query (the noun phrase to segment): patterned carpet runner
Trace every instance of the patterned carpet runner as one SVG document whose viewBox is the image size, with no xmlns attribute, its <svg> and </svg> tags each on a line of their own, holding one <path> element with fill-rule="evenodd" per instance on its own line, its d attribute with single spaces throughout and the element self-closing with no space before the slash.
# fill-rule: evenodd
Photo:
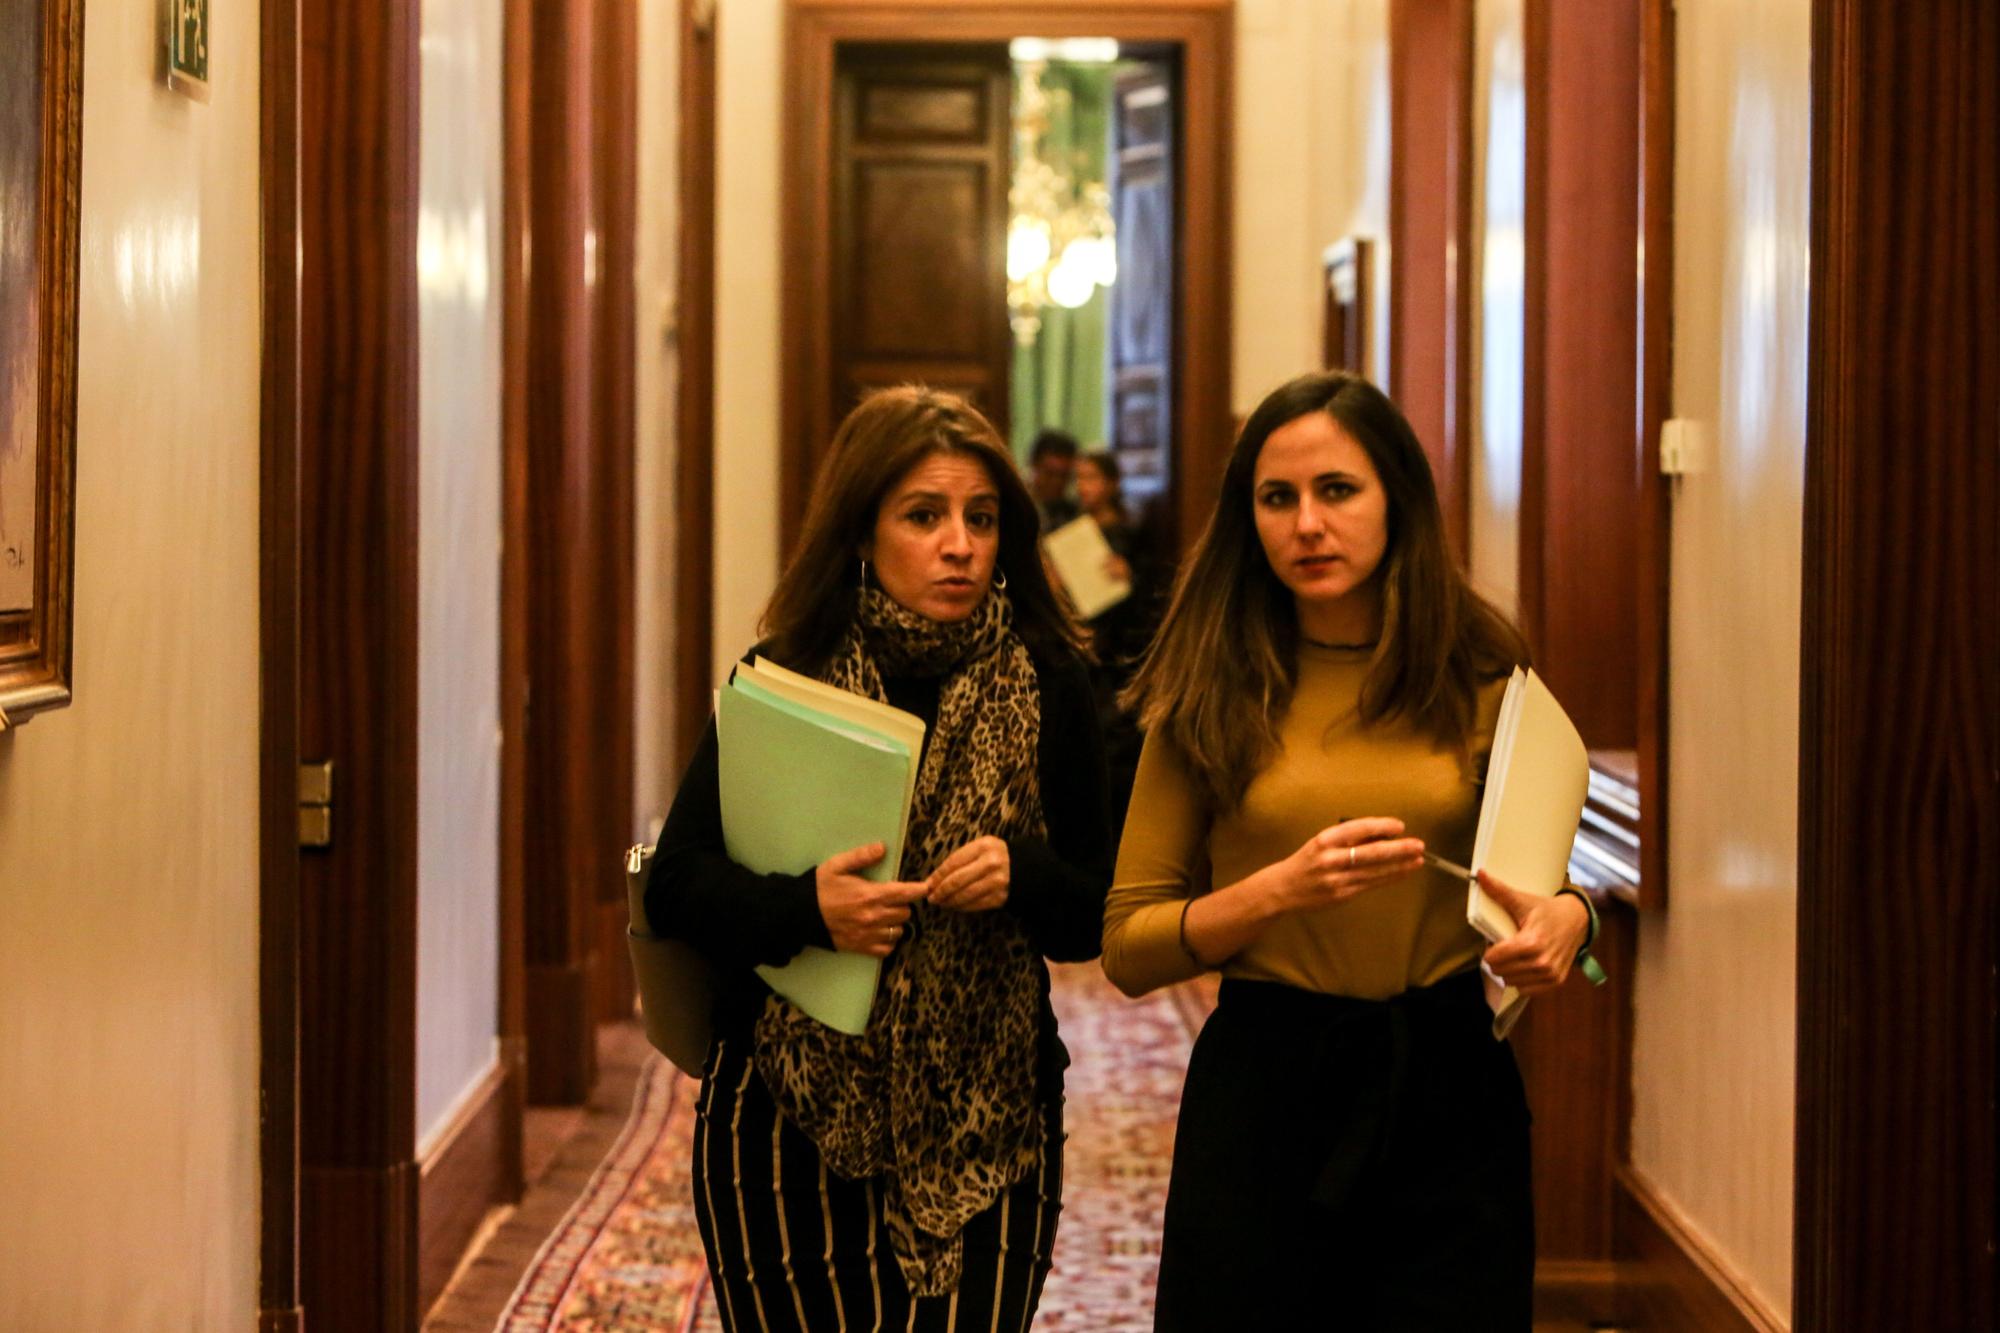
<svg viewBox="0 0 2000 1333">
<path fill-rule="evenodd" d="M 1208 1010 L 1209 996 L 1193 985 L 1130 1002 L 1113 990 L 1094 964 L 1054 966 L 1054 1003 L 1073 1062 L 1067 1078 L 1065 1206 L 1053 1269 L 1034 1328 L 1065 1333 L 1107 1333 L 1149 1329 L 1159 1234 L 1181 1083 L 1193 1033 Z M 654 1055 L 642 1071 L 631 1117 L 618 1141 L 569 1214 L 530 1264 L 498 1326 L 509 1333 L 636 1333 L 640 1330 L 719 1331 L 689 1194 L 688 1171 L 697 1084 Z"/>
</svg>

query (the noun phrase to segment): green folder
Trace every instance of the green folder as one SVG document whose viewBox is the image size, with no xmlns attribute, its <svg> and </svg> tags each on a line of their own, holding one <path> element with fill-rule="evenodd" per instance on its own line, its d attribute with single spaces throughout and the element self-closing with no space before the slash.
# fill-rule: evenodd
<svg viewBox="0 0 2000 1333">
<path fill-rule="evenodd" d="M 759 873 L 798 874 L 841 852 L 879 840 L 887 854 L 864 875 L 879 882 L 891 880 L 899 866 L 914 759 L 907 744 L 784 697 L 739 673 L 718 695 L 719 773 L 725 846 L 732 860 Z M 809 946 L 789 964 L 756 969 L 770 987 L 810 1016 L 844 1033 L 864 1032 L 880 969 L 879 959 Z"/>
</svg>

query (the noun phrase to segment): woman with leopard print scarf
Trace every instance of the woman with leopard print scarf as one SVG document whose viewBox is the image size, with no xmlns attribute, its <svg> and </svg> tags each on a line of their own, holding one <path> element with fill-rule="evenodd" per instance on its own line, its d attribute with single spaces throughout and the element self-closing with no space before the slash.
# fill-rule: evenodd
<svg viewBox="0 0 2000 1333">
<path fill-rule="evenodd" d="M 1061 1196 L 1063 1050 L 1050 1001 L 1045 961 L 1096 958 L 1111 857 L 1104 812 L 1103 756 L 1078 632 L 1051 588 L 1038 553 L 1036 509 L 993 426 L 959 397 L 907 386 L 871 394 L 840 427 L 819 480 L 798 549 L 763 617 L 763 656 L 921 716 L 927 731 L 898 880 L 877 884 L 859 874 L 881 858 L 881 846 L 854 848 L 798 875 L 755 875 L 724 852 L 714 726 L 704 736 L 663 830 L 645 902 L 654 930 L 695 944 L 724 977 L 698 1111 L 692 1178 L 695 1209 L 724 1325 L 732 1329 L 963 1328 L 1026 1330 L 1049 1270 Z M 786 962 L 810 944 L 884 959 L 867 1031 L 850 1037 L 817 1023 L 764 986 L 753 967 Z"/>
</svg>

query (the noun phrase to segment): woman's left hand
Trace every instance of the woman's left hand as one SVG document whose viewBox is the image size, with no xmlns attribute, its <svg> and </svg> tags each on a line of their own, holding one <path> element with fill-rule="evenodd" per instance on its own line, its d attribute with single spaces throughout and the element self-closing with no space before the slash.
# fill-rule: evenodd
<svg viewBox="0 0 2000 1333">
<path fill-rule="evenodd" d="M 1483 871 L 1477 876 L 1480 887 L 1517 923 L 1516 935 L 1489 948 L 1483 956 L 1487 968 L 1506 984 L 1530 996 L 1553 990 L 1565 981 L 1578 952 L 1588 935 L 1589 915 L 1586 906 L 1568 894 L 1549 897 L 1517 891 Z"/>
<path fill-rule="evenodd" d="M 1008 898 L 1011 864 L 1007 844 L 997 836 L 982 836 L 962 846 L 945 859 L 928 877 L 929 901 L 938 907 L 965 912 L 988 911 L 1004 906 Z"/>
</svg>

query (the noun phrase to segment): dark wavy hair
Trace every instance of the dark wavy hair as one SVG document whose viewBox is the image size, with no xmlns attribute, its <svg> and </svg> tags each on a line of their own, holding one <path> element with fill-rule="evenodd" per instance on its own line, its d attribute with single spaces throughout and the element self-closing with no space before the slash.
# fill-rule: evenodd
<svg viewBox="0 0 2000 1333">
<path fill-rule="evenodd" d="M 1529 659 L 1525 641 L 1509 619 L 1474 591 L 1448 550 L 1437 492 L 1426 455 L 1401 411 L 1372 382 L 1346 371 L 1302 375 L 1273 390 L 1249 417 L 1230 455 L 1215 508 L 1179 579 L 1160 629 L 1123 699 L 1149 728 L 1176 743 L 1215 807 L 1233 810 L 1276 746 L 1277 729 L 1296 686 L 1299 630 L 1294 596 L 1271 568 L 1256 529 L 1253 505 L 1255 462 L 1272 432 L 1313 412 L 1325 412 L 1365 450 L 1385 486 L 1389 537 L 1376 577 L 1382 581 L 1383 627 L 1358 704 L 1364 723 L 1403 718 L 1443 744 L 1463 746 L 1475 722 L 1479 688 Z"/>
<path fill-rule="evenodd" d="M 1050 584 L 1039 550 L 1039 512 L 999 434 L 986 418 L 961 397 L 915 384 L 871 392 L 841 423 L 816 480 L 802 534 L 759 623 L 772 659 L 800 671 L 817 672 L 835 656 L 858 609 L 861 547 L 873 532 L 881 503 L 899 481 L 923 459 L 940 452 L 966 456 L 980 463 L 999 494 L 999 548 L 995 577 L 1004 576 L 1016 631 L 1031 650 L 1046 657 L 1083 656 L 1083 636 Z"/>
</svg>

